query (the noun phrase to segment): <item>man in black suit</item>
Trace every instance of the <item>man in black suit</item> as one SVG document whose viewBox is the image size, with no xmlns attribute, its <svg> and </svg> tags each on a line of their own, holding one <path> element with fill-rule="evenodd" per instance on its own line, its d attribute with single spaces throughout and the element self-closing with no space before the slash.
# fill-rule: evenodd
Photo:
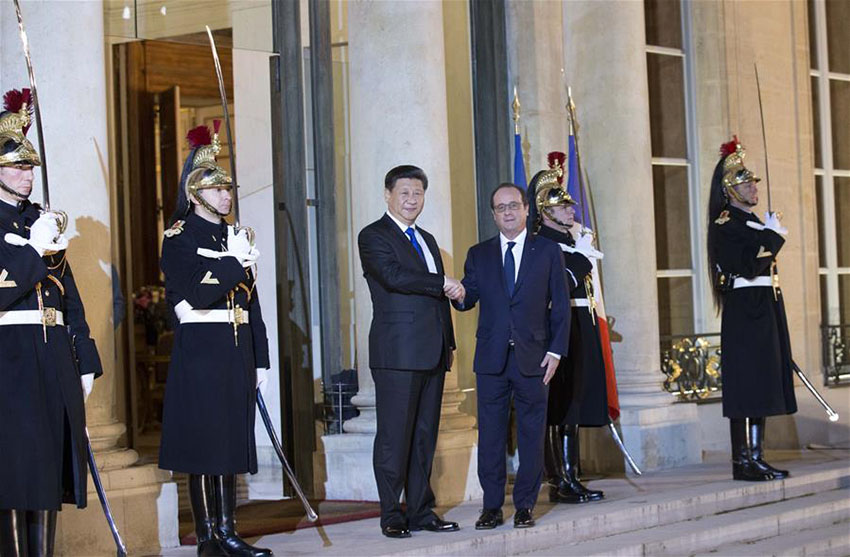
<svg viewBox="0 0 850 557">
<path fill-rule="evenodd" d="M 438 432 L 445 372 L 451 368 L 455 344 L 449 301 L 463 296 L 464 288 L 458 280 L 446 276 L 435 238 L 415 223 L 423 208 L 428 179 L 419 167 L 404 165 L 393 168 L 386 174 L 384 196 L 388 209 L 382 218 L 363 228 L 358 237 L 360 258 L 372 299 L 373 315 L 369 338 L 369 362 L 376 389 L 377 432 L 373 452 L 373 464 L 381 505 L 381 528 L 384 536 L 396 538 L 410 537 L 410 530 L 426 530 L 439 532 L 459 530 L 457 523 L 442 520 L 433 511 L 435 497 L 429 483 Z M 406 514 L 399 503 L 403 489 L 408 508 Z"/>
<path fill-rule="evenodd" d="M 570 310 L 562 257 L 559 246 L 550 240 L 528 234 L 526 228 L 528 208 L 525 192 L 513 183 L 500 184 L 491 195 L 491 209 L 500 234 L 470 248 L 465 264 L 464 297 L 453 303 L 458 310 L 466 311 L 480 303 L 480 309 L 474 365 L 477 380 L 479 433 L 478 474 L 484 493 L 484 508 L 475 529 L 492 529 L 503 523 L 502 508 L 505 499 L 506 469 L 505 457 L 510 403 L 512 398 L 516 408 L 518 447 L 520 464 L 513 489 L 514 527 L 521 528 L 534 526 L 533 510 L 540 487 L 543 473 L 543 446 L 547 407 L 548 385 L 557 368 L 561 356 L 566 354 L 569 336 Z"/>
</svg>

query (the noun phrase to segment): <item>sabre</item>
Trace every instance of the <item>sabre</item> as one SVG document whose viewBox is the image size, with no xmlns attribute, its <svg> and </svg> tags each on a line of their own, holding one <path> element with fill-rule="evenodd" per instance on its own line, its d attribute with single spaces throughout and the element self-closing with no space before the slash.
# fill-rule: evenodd
<svg viewBox="0 0 850 557">
<path fill-rule="evenodd" d="M 234 190 L 233 199 L 234 223 L 237 230 L 240 228 L 240 220 L 238 186 L 235 158 L 235 153 L 226 93 L 221 65 L 213 35 L 209 26 L 205 26 L 209 40 L 217 78 L 220 97 L 222 108 L 227 140 L 230 165 L 230 171 L 232 178 Z"/>
<path fill-rule="evenodd" d="M 31 93 L 34 109 L 35 121 L 38 138 L 38 142 L 41 160 L 42 191 L 44 210 L 49 212 L 49 195 L 48 176 L 46 154 L 40 106 L 35 77 L 29 46 L 28 38 L 25 30 L 21 8 L 19 0 L 13 0 L 17 18 L 20 38 L 22 42 L 30 85 Z"/>
<path fill-rule="evenodd" d="M 839 415 L 828 403 L 821 395 L 796 363 L 792 361 L 793 368 L 796 374 L 803 384 L 822 406 L 826 411 L 830 422 L 837 422 L 839 419 Z"/>
<path fill-rule="evenodd" d="M 641 476 L 642 474 L 636 463 L 625 447 L 613 422 L 608 422 L 608 427 L 615 442 L 621 452 L 625 458 L 630 467 L 636 475 Z"/>
<path fill-rule="evenodd" d="M 765 161 L 765 171 L 766 187 L 768 203 L 768 212 L 772 212 L 771 193 L 771 184 L 769 176 L 768 154 L 763 107 L 758 69 L 756 63 L 754 62 L 755 75 L 758 95 L 759 107 L 763 140 Z"/>
<path fill-rule="evenodd" d="M 102 484 L 92 449 L 87 429 L 86 430 L 87 458 L 96 491 L 113 537 L 117 550 L 117 557 L 127 557 L 127 550 L 119 532 Z"/>
<path fill-rule="evenodd" d="M 307 517 L 310 522 L 317 522 L 318 516 L 310 504 L 303 491 L 284 453 L 281 445 L 274 428 L 265 403 L 261 392 L 257 388 L 257 405 L 262 419 L 275 451 L 291 484 L 300 500 L 305 510 Z"/>
</svg>

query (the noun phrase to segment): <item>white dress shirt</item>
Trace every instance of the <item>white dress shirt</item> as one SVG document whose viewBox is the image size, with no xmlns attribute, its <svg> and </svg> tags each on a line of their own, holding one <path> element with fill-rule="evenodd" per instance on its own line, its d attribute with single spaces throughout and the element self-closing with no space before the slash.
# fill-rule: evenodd
<svg viewBox="0 0 850 557">
<path fill-rule="evenodd" d="M 436 266 L 435 259 L 423 237 L 414 223 L 411 227 L 414 231 L 415 236 L 424 253 L 426 264 L 429 272 L 434 274 L 438 273 Z M 386 213 L 399 227 L 409 242 L 410 238 L 406 232 L 408 226 L 399 220 L 388 211 Z"/>
</svg>

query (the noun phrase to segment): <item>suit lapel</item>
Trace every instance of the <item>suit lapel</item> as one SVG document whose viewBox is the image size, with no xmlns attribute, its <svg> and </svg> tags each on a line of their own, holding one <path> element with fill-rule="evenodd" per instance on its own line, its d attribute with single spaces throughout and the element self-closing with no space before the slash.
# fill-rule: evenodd
<svg viewBox="0 0 850 557">
<path fill-rule="evenodd" d="M 427 271 L 427 265 L 422 259 L 407 236 L 386 212 L 382 219 L 382 220 L 390 235 L 393 238 L 398 242 L 403 242 L 405 252 L 412 258 L 413 258 L 420 267 Z"/>
<path fill-rule="evenodd" d="M 535 247 L 535 243 L 533 240 L 533 235 L 527 234 L 521 260 L 518 274 L 514 289 L 514 296 L 520 287 L 524 278 L 528 273 L 529 268 L 533 267 L 533 260 L 536 254 Z"/>
<path fill-rule="evenodd" d="M 418 230 L 423 238 L 428 249 L 434 259 L 436 268 L 438 274 L 445 274 L 440 251 L 435 239 L 431 234 L 419 226 Z"/>
<path fill-rule="evenodd" d="M 501 247 L 500 237 L 497 235 L 496 237 L 490 240 L 491 245 L 488 248 L 488 252 L 491 254 L 489 258 L 492 262 L 493 266 L 490 272 L 498 276 L 501 290 L 506 298 L 510 299 L 505 278 Z"/>
</svg>

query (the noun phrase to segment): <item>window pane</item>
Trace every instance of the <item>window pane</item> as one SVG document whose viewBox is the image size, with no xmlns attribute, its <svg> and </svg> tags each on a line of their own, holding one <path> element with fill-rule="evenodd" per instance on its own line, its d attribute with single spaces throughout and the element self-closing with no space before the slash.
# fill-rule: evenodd
<svg viewBox="0 0 850 557">
<path fill-rule="evenodd" d="M 692 268 L 690 242 L 688 175 L 686 167 L 654 165 L 653 170 L 654 204 L 657 265 L 658 269 L 688 269 Z"/>
<path fill-rule="evenodd" d="M 850 82 L 830 80 L 831 121 L 833 156 L 833 168 L 838 169 L 850 170 L 850 127 L 847 123 L 850 119 Z"/>
<path fill-rule="evenodd" d="M 694 325 L 692 287 L 692 277 L 676 277 L 674 278 L 658 278 L 659 332 L 660 336 L 694 334 Z"/>
<path fill-rule="evenodd" d="M 836 226 L 835 231 L 838 267 L 850 267 L 850 178 L 842 177 L 834 177 L 835 212 Z"/>
<path fill-rule="evenodd" d="M 815 13 L 813 0 L 807 0 L 808 21 L 809 39 L 810 61 L 810 67 L 817 70 L 818 66 L 816 43 L 817 41 Z"/>
<path fill-rule="evenodd" d="M 826 275 L 819 275 L 820 295 L 821 325 L 825 325 L 830 324 L 828 304 L 827 281 Z"/>
<path fill-rule="evenodd" d="M 682 38 L 681 5 L 679 0 L 645 0 L 644 4 L 646 35 L 646 44 L 649 45 L 676 48 L 682 48 Z"/>
<path fill-rule="evenodd" d="M 844 274 L 838 276 L 839 286 L 839 300 L 840 324 L 850 324 L 850 275 Z"/>
<path fill-rule="evenodd" d="M 826 252 L 826 237 L 823 194 L 823 176 L 815 176 L 816 204 L 818 227 L 818 244 L 819 260 L 818 258 L 819 267 L 827 267 Z"/>
<path fill-rule="evenodd" d="M 829 71 L 843 73 L 850 73 L 850 34 L 847 29 L 847 24 L 850 19 L 850 3 L 845 0 L 826 0 L 826 20 L 828 49 Z"/>
<path fill-rule="evenodd" d="M 683 59 L 677 56 L 662 55 L 647 53 L 651 132 L 652 156 L 657 157 L 686 158 L 687 154 L 684 87 L 683 70 Z"/>
<path fill-rule="evenodd" d="M 820 102 L 819 77 L 811 77 L 812 108 L 813 128 L 814 154 L 815 159 L 814 164 L 816 168 L 823 168 L 821 146 L 821 118 L 819 100 Z"/>
</svg>

